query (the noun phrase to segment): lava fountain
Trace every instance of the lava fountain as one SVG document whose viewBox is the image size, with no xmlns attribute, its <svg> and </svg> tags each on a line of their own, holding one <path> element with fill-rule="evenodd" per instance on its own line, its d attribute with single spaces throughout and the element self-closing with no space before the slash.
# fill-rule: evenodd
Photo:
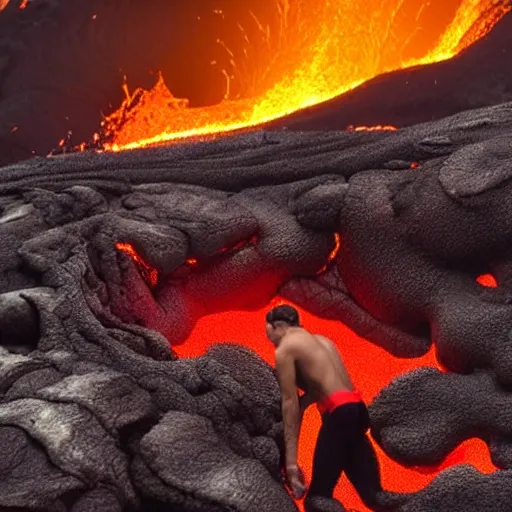
<svg viewBox="0 0 512 512">
<path fill-rule="evenodd" d="M 226 81 L 224 99 L 216 105 L 190 108 L 188 98 L 175 98 L 160 74 L 152 90 L 138 89 L 132 93 L 123 85 L 126 97 L 119 109 L 104 119 L 103 128 L 110 142 L 105 146 L 107 150 L 119 151 L 160 144 L 192 137 L 202 137 L 255 127 L 313 105 L 332 99 L 380 74 L 409 67 L 423 65 L 450 59 L 485 35 L 512 7 L 509 1 L 479 0 L 453 0 L 441 3 L 412 0 L 332 0 L 324 2 L 311 2 L 307 0 L 276 0 L 279 23 L 275 31 L 253 15 L 252 19 L 261 35 L 257 50 L 267 56 L 258 60 L 247 30 L 239 23 L 233 22 L 234 29 L 241 32 L 245 46 L 236 52 L 224 45 L 230 56 L 231 69 L 222 69 Z M 414 37 L 426 27 L 433 38 L 430 47 L 425 46 L 425 38 Z M 233 94 L 230 85 L 235 80 L 246 85 Z M 261 69 L 251 70 L 251 81 L 247 77 L 251 62 Z M 447 20 L 447 7 L 454 7 Z M 219 10 L 214 13 L 221 18 L 225 15 Z"/>
</svg>

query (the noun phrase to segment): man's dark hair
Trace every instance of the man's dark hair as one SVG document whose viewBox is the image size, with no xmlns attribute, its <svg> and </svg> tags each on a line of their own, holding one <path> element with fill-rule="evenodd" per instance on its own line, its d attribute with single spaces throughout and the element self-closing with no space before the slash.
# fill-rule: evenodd
<svg viewBox="0 0 512 512">
<path fill-rule="evenodd" d="M 266 321 L 274 326 L 275 322 L 282 322 L 287 324 L 291 326 L 299 326 L 299 316 L 298 312 L 294 307 L 287 305 L 281 305 L 274 308 L 266 314 Z"/>
</svg>

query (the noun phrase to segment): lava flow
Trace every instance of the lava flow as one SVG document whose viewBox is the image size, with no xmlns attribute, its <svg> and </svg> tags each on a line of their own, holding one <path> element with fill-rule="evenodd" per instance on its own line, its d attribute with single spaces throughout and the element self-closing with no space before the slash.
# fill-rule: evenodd
<svg viewBox="0 0 512 512">
<path fill-rule="evenodd" d="M 445 371 L 437 361 L 434 347 L 424 356 L 413 359 L 402 359 L 394 357 L 382 349 L 360 337 L 340 322 L 319 318 L 298 306 L 303 325 L 310 330 L 326 335 L 337 344 L 348 367 L 355 385 L 361 392 L 366 402 L 370 403 L 380 391 L 394 379 L 404 373 L 423 366 L 432 367 Z M 214 343 L 225 339 L 248 346 L 270 364 L 274 364 L 274 348 L 264 335 L 264 320 L 266 312 L 273 307 L 285 301 L 276 296 L 267 307 L 256 311 L 227 311 L 202 317 L 195 326 L 186 343 L 172 347 L 181 358 L 200 357 Z M 386 489 L 401 492 L 419 491 L 435 478 L 441 471 L 457 464 L 471 464 L 483 473 L 491 473 L 497 469 L 491 461 L 489 451 L 484 442 L 473 437 L 464 441 L 452 450 L 438 466 L 406 467 L 388 457 L 378 445 L 372 440 L 378 454 L 383 485 Z M 312 457 L 321 419 L 313 407 L 305 412 L 299 448 L 299 461 L 309 481 L 312 471 Z M 158 269 L 151 268 L 129 243 L 117 243 L 115 248 L 131 257 L 149 286 L 154 287 L 158 280 Z M 345 475 L 335 490 L 335 497 L 343 502 L 347 507 L 367 512 L 366 508 Z M 482 286 L 494 288 L 499 285 L 492 274 L 482 274 L 475 279 Z M 327 260 L 332 261 L 336 255 L 341 243 L 340 237 L 336 233 L 334 249 Z M 256 239 L 252 238 L 231 248 L 222 249 L 221 253 L 238 248 L 247 243 L 255 243 Z M 187 260 L 187 264 L 194 266 L 198 264 L 197 260 Z"/>
<path fill-rule="evenodd" d="M 424 65 L 449 59 L 485 35 L 512 7 L 509 1 L 481 0 L 453 0 L 444 4 L 422 0 L 336 0 L 317 2 L 306 0 L 274 0 L 280 20 L 278 28 L 253 18 L 263 36 L 257 46 L 244 35 L 246 47 L 237 52 L 226 49 L 231 55 L 231 69 L 221 71 L 227 80 L 224 101 L 212 106 L 189 108 L 187 99 L 173 97 L 161 74 L 152 90 L 137 89 L 132 95 L 125 84 L 126 98 L 119 109 L 105 118 L 102 128 L 110 141 L 104 148 L 115 151 L 160 144 L 192 137 L 205 137 L 257 126 L 335 97 L 382 73 L 418 65 Z M 254 60 L 255 48 L 264 45 L 261 40 L 267 43 L 268 60 L 254 74 L 251 82 L 242 76 Z M 237 79 L 241 83 L 252 83 L 233 98 L 230 82 Z M 417 33 L 425 34 L 425 27 L 433 38 L 430 47 L 425 47 L 425 38 Z M 242 25 L 234 19 L 232 29 L 247 33 Z M 450 6 L 454 8 L 447 19 L 446 12 Z M 224 17 L 222 10 L 214 13 Z"/>
<path fill-rule="evenodd" d="M 10 3 L 10 0 L 0 0 L 0 11 L 1 11 L 8 6 L 7 5 Z M 20 8 L 18 9 L 24 9 L 27 7 L 28 3 L 29 0 L 22 0 L 18 7 Z"/>
<path fill-rule="evenodd" d="M 379 392 L 395 378 L 404 373 L 419 367 L 439 367 L 433 349 L 423 356 L 415 359 L 399 359 L 360 337 L 341 323 L 319 318 L 298 307 L 304 327 L 316 332 L 322 333 L 336 342 L 346 363 L 356 387 L 360 390 L 365 400 L 370 403 Z M 274 347 L 265 337 L 264 318 L 268 309 L 282 302 L 281 298 L 277 297 L 265 308 L 254 312 L 236 311 L 229 311 L 206 316 L 200 319 L 186 343 L 174 348 L 180 357 L 200 357 L 215 340 L 228 340 L 248 346 L 269 363 L 274 366 Z M 471 438 L 458 445 L 438 466 L 420 467 L 405 467 L 387 456 L 378 445 L 374 443 L 379 459 L 383 485 L 385 489 L 400 492 L 411 492 L 418 491 L 425 487 L 444 469 L 459 464 L 470 464 L 483 473 L 491 473 L 497 469 L 491 461 L 488 448 L 482 440 Z M 299 451 L 299 461 L 309 483 L 312 471 L 312 458 L 316 439 L 320 426 L 320 416 L 314 406 L 306 411 L 300 436 Z M 335 490 L 335 497 L 341 501 L 347 509 L 369 512 L 344 474 Z M 484 280 L 488 286 L 494 286 L 491 276 L 485 276 Z M 302 503 L 298 503 L 299 510 L 303 510 Z"/>
</svg>

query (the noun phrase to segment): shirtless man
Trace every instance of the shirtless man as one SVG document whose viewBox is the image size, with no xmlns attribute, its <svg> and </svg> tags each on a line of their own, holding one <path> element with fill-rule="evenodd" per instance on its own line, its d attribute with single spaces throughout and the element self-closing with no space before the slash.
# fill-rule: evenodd
<svg viewBox="0 0 512 512">
<path fill-rule="evenodd" d="M 297 446 L 303 413 L 310 404 L 316 403 L 322 417 L 322 423 L 317 440 L 313 460 L 313 474 L 305 504 L 305 511 L 313 510 L 315 500 L 332 500 L 335 486 L 344 470 L 366 506 L 373 510 L 380 510 L 376 502 L 377 494 L 382 491 L 379 466 L 375 452 L 368 438 L 369 420 L 368 412 L 359 392 L 355 390 L 343 362 L 331 341 L 320 335 L 313 335 L 300 326 L 297 309 L 284 304 L 269 311 L 266 317 L 267 336 L 275 346 L 276 370 L 282 397 L 282 413 L 284 424 L 286 477 L 294 498 L 301 498 L 306 492 L 303 475 L 297 463 Z M 298 396 L 297 387 L 304 391 L 303 396 Z"/>
</svg>

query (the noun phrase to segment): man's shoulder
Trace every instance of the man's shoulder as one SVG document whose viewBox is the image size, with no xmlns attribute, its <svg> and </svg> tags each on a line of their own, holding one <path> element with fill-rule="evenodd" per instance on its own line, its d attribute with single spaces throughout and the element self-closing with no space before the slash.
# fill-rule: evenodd
<svg viewBox="0 0 512 512">
<path fill-rule="evenodd" d="M 302 347 L 307 342 L 311 335 L 308 331 L 302 330 L 298 331 L 295 331 L 286 335 L 282 340 L 278 350 L 282 350 L 282 353 L 294 353 Z"/>
<path fill-rule="evenodd" d="M 316 339 L 325 343 L 333 344 L 332 340 L 323 335 L 319 334 L 313 334 L 313 335 Z"/>
<path fill-rule="evenodd" d="M 281 343 L 281 344 L 275 351 L 275 357 L 276 367 L 287 364 L 295 359 L 295 355 L 293 351 L 289 345 Z"/>
<path fill-rule="evenodd" d="M 279 347 L 276 348 L 275 353 L 276 358 L 280 358 L 287 357 L 292 353 L 294 348 L 294 344 L 293 340 L 283 338 L 280 343 Z"/>
</svg>

